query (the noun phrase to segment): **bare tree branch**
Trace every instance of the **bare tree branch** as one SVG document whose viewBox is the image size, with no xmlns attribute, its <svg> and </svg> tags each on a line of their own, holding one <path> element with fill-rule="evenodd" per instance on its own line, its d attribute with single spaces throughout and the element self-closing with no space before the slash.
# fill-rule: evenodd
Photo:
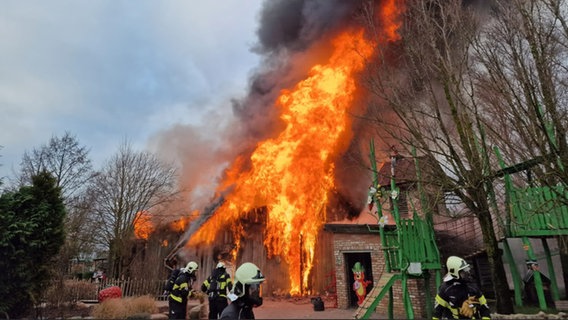
<svg viewBox="0 0 568 320">
<path fill-rule="evenodd" d="M 163 163 L 154 155 L 148 152 L 139 152 L 132 150 L 131 146 L 125 142 L 121 146 L 117 153 L 109 160 L 90 185 L 89 191 L 94 200 L 94 212 L 98 218 L 100 227 L 97 234 L 106 248 L 110 250 L 111 260 L 114 264 L 112 273 L 116 275 L 122 275 L 129 270 L 122 269 L 128 266 L 128 250 L 134 237 L 134 227 L 139 217 L 138 213 L 143 211 L 159 214 L 160 209 L 175 198 L 177 194 L 176 181 L 176 171 L 173 167 Z"/>
</svg>

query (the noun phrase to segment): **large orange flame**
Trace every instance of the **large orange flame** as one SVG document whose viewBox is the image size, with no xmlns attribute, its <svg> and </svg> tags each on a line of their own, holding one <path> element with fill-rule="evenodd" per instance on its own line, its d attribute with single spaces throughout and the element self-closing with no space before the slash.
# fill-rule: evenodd
<svg viewBox="0 0 568 320">
<path fill-rule="evenodd" d="M 400 35 L 398 34 L 398 30 L 402 23 L 400 20 L 401 13 L 404 11 L 404 1 L 396 0 L 388 0 L 384 2 L 380 11 L 380 17 L 383 22 L 384 27 L 387 40 L 390 41 L 395 41 L 400 39 Z"/>
<path fill-rule="evenodd" d="M 151 218 L 152 218 L 150 213 L 146 211 L 140 211 L 136 213 L 134 221 L 133 220 L 134 226 L 134 233 L 137 239 L 142 239 L 147 240 L 152 232 L 153 233 L 155 228 L 152 222 Z"/>
<path fill-rule="evenodd" d="M 211 243 L 215 238 L 216 231 L 226 225 L 239 226 L 235 222 L 241 215 L 255 208 L 265 207 L 267 211 L 267 222 L 264 241 L 269 256 L 278 255 L 284 257 L 289 266 L 291 294 L 300 293 L 300 287 L 306 287 L 313 260 L 316 238 L 326 218 L 325 206 L 328 201 L 328 194 L 334 187 L 334 162 L 344 149 L 351 136 L 351 119 L 348 114 L 353 101 L 356 86 L 353 75 L 363 69 L 365 59 L 372 55 L 374 49 L 364 38 L 362 30 L 345 32 L 337 36 L 333 42 L 335 50 L 327 64 L 313 66 L 308 78 L 298 83 L 294 89 L 283 91 L 277 102 L 281 112 L 281 118 L 286 126 L 279 136 L 259 143 L 250 159 L 251 165 L 250 170 L 243 172 L 236 170 L 240 161 L 235 162 L 230 170 L 232 179 L 223 185 L 234 185 L 234 189 L 226 198 L 224 203 L 208 221 L 192 237 L 188 245 L 195 245 L 201 242 Z M 235 236 L 239 239 L 244 229 L 237 227 Z"/>
<path fill-rule="evenodd" d="M 194 210 L 189 216 L 183 217 L 169 223 L 169 228 L 173 231 L 178 232 L 182 232 L 186 230 L 189 224 L 197 218 L 199 214 L 199 210 Z"/>
</svg>

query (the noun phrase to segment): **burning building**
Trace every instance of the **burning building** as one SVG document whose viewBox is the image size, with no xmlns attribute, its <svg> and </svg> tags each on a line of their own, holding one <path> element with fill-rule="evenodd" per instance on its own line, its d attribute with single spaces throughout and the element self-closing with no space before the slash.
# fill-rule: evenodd
<svg viewBox="0 0 568 320">
<path fill-rule="evenodd" d="M 238 151 L 224 172 L 213 202 L 187 230 L 176 250 L 183 248 L 187 255 L 197 260 L 206 272 L 220 259 L 239 264 L 248 260 L 257 264 L 267 276 L 267 291 L 294 294 L 311 294 L 323 292 L 329 287 L 329 276 L 334 270 L 332 237 L 323 231 L 326 222 L 357 216 L 363 210 L 371 173 L 364 164 L 370 135 L 369 124 L 363 120 L 369 100 L 360 77 L 368 62 L 373 60 L 378 51 L 398 40 L 399 15 L 403 12 L 403 2 L 394 0 L 368 1 L 305 1 L 267 1 L 260 16 L 259 42 L 255 50 L 265 58 L 265 63 L 251 81 L 249 94 L 243 99 L 234 101 L 233 110 L 241 121 L 239 134 L 231 135 L 230 142 Z M 373 17 L 380 29 L 371 34 L 365 26 L 362 16 Z"/>
<path fill-rule="evenodd" d="M 233 109 L 237 122 L 224 138 L 230 152 L 224 152 L 227 165 L 216 187 L 214 200 L 191 223 L 175 249 L 175 253 L 183 251 L 184 260 L 196 259 L 201 267 L 202 278 L 220 259 L 233 263 L 232 267 L 248 260 L 257 264 L 267 276 L 266 293 L 283 293 L 295 295 L 320 294 L 330 289 L 335 274 L 346 272 L 340 279 L 345 290 L 350 269 L 359 274 L 364 266 L 334 270 L 342 263 L 338 251 L 343 251 L 345 264 L 367 261 L 372 267 L 371 276 L 384 265 L 374 255 L 380 248 L 378 235 L 371 235 L 368 229 L 331 225 L 337 236 L 329 234 L 324 227 L 331 222 L 356 217 L 364 210 L 371 173 L 364 161 L 368 153 L 365 147 L 377 129 L 365 121 L 370 98 L 360 76 L 368 70 L 368 63 L 384 62 L 376 57 L 387 51 L 396 52 L 400 16 L 404 10 L 404 2 L 392 0 L 362 1 L 268 1 L 262 11 L 258 46 L 254 49 L 264 57 L 264 63 L 251 81 L 249 94 L 244 99 L 234 100 Z M 471 228 L 471 238 L 479 240 L 478 227 Z M 361 235 L 358 242 L 349 243 L 355 232 Z M 464 223 L 453 228 L 461 233 Z M 345 300 L 338 303 L 346 306 L 353 303 Z M 382 154 L 376 159 L 382 161 L 388 155 Z M 390 149 L 379 145 L 378 150 Z M 184 176 L 185 181 L 190 181 L 192 177 Z M 339 245 L 350 245 L 338 250 Z"/>
</svg>

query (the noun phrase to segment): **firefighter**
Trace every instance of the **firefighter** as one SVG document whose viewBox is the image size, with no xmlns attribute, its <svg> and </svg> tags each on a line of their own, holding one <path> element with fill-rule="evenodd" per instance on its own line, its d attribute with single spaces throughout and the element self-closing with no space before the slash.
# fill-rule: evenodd
<svg viewBox="0 0 568 320">
<path fill-rule="evenodd" d="M 200 290 L 208 294 L 209 308 L 209 319 L 218 319 L 224 308 L 228 306 L 227 295 L 227 291 L 232 289 L 232 281 L 230 275 L 227 273 L 225 264 L 223 262 L 219 262 L 216 266 L 212 273 L 203 283 Z"/>
<path fill-rule="evenodd" d="M 462 258 L 455 256 L 450 256 L 447 260 L 446 264 L 448 272 L 438 290 L 435 300 L 433 319 L 439 319 L 443 318 L 454 319 L 471 319 L 475 316 L 476 319 L 490 319 L 490 310 L 487 304 L 487 300 L 479 289 L 472 283 L 471 268 L 469 264 Z"/>
<path fill-rule="evenodd" d="M 178 268 L 174 266 L 163 288 L 163 296 L 168 297 L 173 288 L 175 281 L 180 274 L 183 268 Z"/>
<path fill-rule="evenodd" d="M 265 281 L 265 278 L 258 267 L 254 264 L 249 262 L 245 262 L 235 272 L 234 286 L 229 295 L 229 298 L 232 302 L 222 311 L 220 319 L 255 319 L 253 309 L 262 305 L 263 301 L 262 296 L 261 284 Z"/>
<path fill-rule="evenodd" d="M 175 281 L 171 292 L 168 297 L 169 307 L 169 319 L 186 319 L 187 309 L 187 302 L 189 297 L 193 292 L 193 284 L 196 280 L 196 271 L 198 268 L 198 264 L 191 260 L 184 269 L 183 267 L 179 275 Z"/>
</svg>

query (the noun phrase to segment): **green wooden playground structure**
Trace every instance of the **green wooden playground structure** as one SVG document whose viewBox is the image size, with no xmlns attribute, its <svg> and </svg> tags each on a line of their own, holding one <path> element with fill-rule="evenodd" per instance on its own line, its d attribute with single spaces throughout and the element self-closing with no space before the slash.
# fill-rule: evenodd
<svg viewBox="0 0 568 320">
<path fill-rule="evenodd" d="M 564 235 L 568 235 L 568 191 L 564 185 L 559 185 L 552 187 L 531 185 L 520 187 L 513 184 L 511 174 L 529 170 L 538 162 L 530 161 L 509 167 L 505 166 L 498 149 L 494 149 L 499 159 L 502 169 L 500 173 L 504 178 L 507 200 L 507 213 L 504 227 L 506 238 L 521 238 L 528 260 L 537 260 L 531 243 L 530 238 L 541 239 L 548 268 L 548 272 L 551 282 L 551 294 L 554 301 L 559 300 L 559 292 L 550 250 L 547 242 L 547 238 Z M 515 303 L 518 307 L 523 305 L 521 294 L 522 280 L 513 261 L 513 256 L 508 243 L 505 238 L 504 245 L 504 253 L 511 267 L 511 273 L 514 283 Z M 539 308 L 543 310 L 547 309 L 540 272 L 536 271 L 534 275 L 535 285 L 539 303 Z"/>
<path fill-rule="evenodd" d="M 430 319 L 432 315 L 431 276 L 430 270 L 434 272 L 436 289 L 441 283 L 441 268 L 440 255 L 435 239 L 431 212 L 425 212 L 421 215 L 413 208 L 412 218 L 401 219 L 399 212 L 398 201 L 399 190 L 394 179 L 394 166 L 392 169 L 389 192 L 379 185 L 379 179 L 375 157 L 374 142 L 370 142 L 370 155 L 373 174 L 373 190 L 372 199 L 376 207 L 380 226 L 379 231 L 385 262 L 385 270 L 374 287 L 368 294 L 363 304 L 357 310 L 353 318 L 360 319 L 368 319 L 388 292 L 388 317 L 393 320 L 393 285 L 399 280 L 401 284 L 406 319 L 414 319 L 414 312 L 410 299 L 407 283 L 408 279 L 423 279 L 426 302 L 426 316 Z M 568 234 L 568 190 L 564 186 L 550 187 L 540 187 L 530 186 L 522 188 L 513 186 L 510 174 L 526 170 L 532 162 L 508 167 L 500 159 L 502 169 L 497 176 L 504 176 L 506 200 L 508 210 L 504 227 L 505 237 L 503 243 L 505 256 L 509 262 L 514 283 L 515 305 L 522 306 L 521 294 L 522 280 L 514 262 L 507 238 L 521 238 L 527 254 L 527 259 L 536 260 L 529 238 L 540 238 L 545 252 L 549 275 L 552 283 L 551 290 L 553 300 L 559 300 L 558 288 L 550 252 L 545 238 Z M 385 230 L 384 225 L 383 210 L 380 199 L 384 197 L 391 197 L 392 201 L 391 214 L 395 221 L 395 229 Z M 534 277 L 540 308 L 543 310 L 547 309 L 540 273 L 536 271 Z M 418 192 L 421 198 L 422 208 L 427 208 L 423 190 L 418 182 Z M 417 178 L 420 177 L 419 165 L 414 154 Z M 497 157 L 501 159 L 500 155 L 496 148 Z M 392 158 L 391 166 L 396 159 Z"/>
<path fill-rule="evenodd" d="M 364 302 L 357 310 L 354 317 L 358 319 L 368 319 L 385 296 L 389 293 L 388 314 L 389 318 L 393 319 L 393 307 L 394 303 L 393 286 L 397 281 L 401 282 L 404 307 L 407 319 L 414 319 L 414 311 L 410 299 L 407 283 L 408 279 L 420 278 L 424 279 L 426 299 L 432 301 L 430 285 L 431 279 L 429 270 L 435 270 L 436 287 L 440 285 L 441 274 L 440 255 L 435 241 L 431 215 L 426 214 L 423 219 L 414 208 L 412 218 L 408 219 L 401 219 L 398 206 L 398 198 L 400 191 L 395 184 L 394 173 L 391 177 L 389 194 L 383 190 L 379 184 L 379 179 L 375 157 L 374 144 L 371 140 L 370 149 L 371 164 L 373 173 L 373 187 L 376 192 L 371 195 L 376 206 L 379 221 L 384 221 L 380 198 L 384 196 L 390 196 L 392 200 L 391 214 L 395 221 L 395 230 L 385 230 L 384 224 L 379 228 L 379 232 L 385 260 L 385 269 L 378 282 L 367 296 Z M 427 306 L 427 316 L 431 318 L 432 306 Z M 390 164 L 394 165 L 395 157 Z M 417 174 L 419 174 L 418 166 L 416 166 Z"/>
</svg>

